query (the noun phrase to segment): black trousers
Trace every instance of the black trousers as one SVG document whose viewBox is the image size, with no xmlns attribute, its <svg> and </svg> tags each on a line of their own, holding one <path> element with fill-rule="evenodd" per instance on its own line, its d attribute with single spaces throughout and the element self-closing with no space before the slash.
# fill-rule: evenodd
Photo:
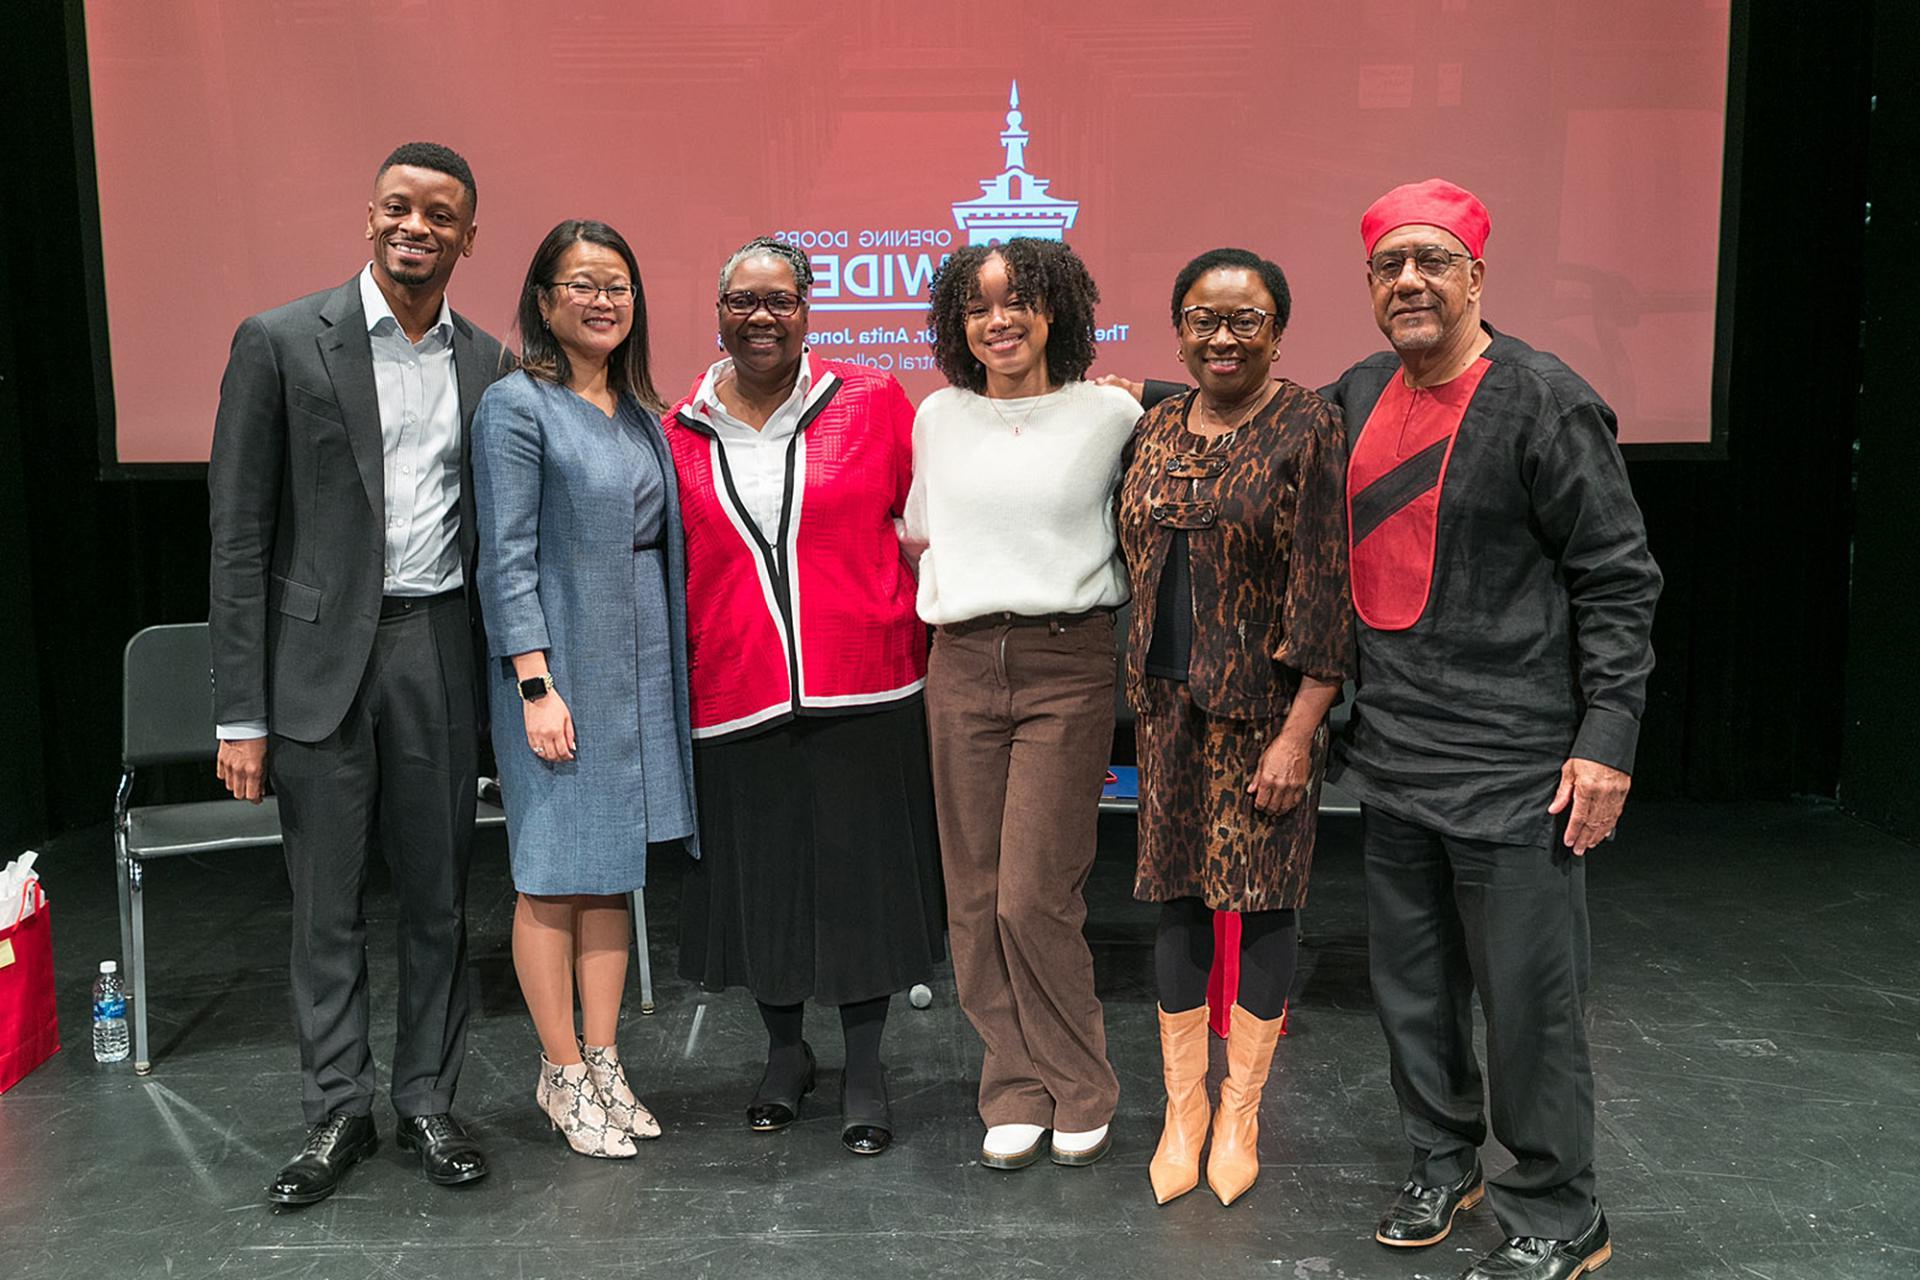
<svg viewBox="0 0 1920 1280">
<path fill-rule="evenodd" d="M 1515 846 L 1446 835 L 1363 807 L 1363 854 L 1366 872 L 1372 988 L 1391 1059 L 1391 1077 L 1413 1158 L 1409 1179 L 1428 1186 L 1456 1181 L 1470 1169 L 1487 1134 L 1481 1075 L 1473 1045 L 1473 996 L 1478 993 L 1487 1024 L 1488 1078 L 1493 1133 L 1517 1159 L 1513 1168 L 1489 1180 L 1489 1199 L 1506 1235 L 1568 1239 L 1587 1227 L 1595 1208 L 1593 1082 L 1582 1008 L 1589 963 L 1583 861 L 1561 847 Z"/>
<path fill-rule="evenodd" d="M 308 744 L 273 735 L 268 761 L 279 804 L 293 898 L 291 985 L 300 1044 L 305 1118 L 312 1125 L 337 1112 L 369 1115 L 376 1087 L 369 1031 L 364 895 L 369 849 L 376 826 L 398 904 L 398 1011 L 391 1084 L 392 1104 L 402 1117 L 449 1111 L 464 1055 L 467 1015 L 465 899 L 476 798 L 477 746 L 472 640 L 466 603 L 457 594 L 382 619 L 363 681 L 341 726 L 326 739 Z"/>
</svg>

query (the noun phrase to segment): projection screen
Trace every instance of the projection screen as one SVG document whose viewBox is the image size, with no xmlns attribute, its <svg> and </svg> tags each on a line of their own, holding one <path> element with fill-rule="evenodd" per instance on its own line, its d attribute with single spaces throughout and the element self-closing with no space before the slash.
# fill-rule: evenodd
<svg viewBox="0 0 1920 1280">
<path fill-rule="evenodd" d="M 1357 226 L 1361 209 L 1389 185 L 1440 174 L 1472 188 L 1493 210 L 1484 313 L 1491 324 L 1564 357 L 1613 403 L 1627 444 L 1707 445 L 1713 440 L 1730 20 L 1729 0 L 1395 0 L 1275 0 L 1226 13 L 1132 0 L 1048 3 L 624 3 L 613 0 L 84 0 L 83 13 L 99 223 L 96 333 L 110 353 L 102 459 L 109 471 L 205 461 L 221 372 L 234 328 L 249 313 L 340 283 L 364 265 L 366 204 L 377 163 L 399 141 L 440 140 L 469 158 L 479 183 L 479 238 L 449 290 L 454 307 L 502 337 L 532 248 L 558 219 L 597 216 L 622 229 L 641 257 L 661 392 L 677 399 L 715 356 L 714 277 L 730 249 L 761 232 L 793 237 L 814 255 L 813 348 L 895 372 L 916 399 L 940 384 L 925 343 L 925 283 L 942 255 L 973 240 L 1024 233 L 1064 237 L 1087 261 L 1103 291 L 1097 371 L 1178 378 L 1167 296 L 1175 273 L 1197 251 L 1237 244 L 1279 261 L 1295 296 L 1278 371 L 1313 386 L 1384 344 L 1369 312 Z"/>
</svg>

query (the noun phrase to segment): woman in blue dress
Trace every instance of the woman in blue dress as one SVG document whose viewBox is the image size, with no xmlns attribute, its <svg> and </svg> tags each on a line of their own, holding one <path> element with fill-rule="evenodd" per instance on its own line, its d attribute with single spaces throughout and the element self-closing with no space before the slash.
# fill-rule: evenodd
<svg viewBox="0 0 1920 1280">
<path fill-rule="evenodd" d="M 601 1157 L 632 1157 L 635 1139 L 658 1137 L 660 1127 L 626 1082 L 614 1042 L 631 938 L 627 895 L 643 885 L 650 845 L 693 845 L 694 822 L 685 637 L 685 573 L 675 474 L 657 416 L 660 402 L 651 383 L 644 297 L 635 257 L 622 236 L 602 222 L 569 220 L 550 231 L 531 261 L 518 307 L 522 368 L 487 389 L 472 427 L 481 552 L 476 576 L 488 635 L 489 699 L 517 900 L 512 933 L 513 963 L 543 1049 L 535 1099 L 576 1152 Z"/>
</svg>

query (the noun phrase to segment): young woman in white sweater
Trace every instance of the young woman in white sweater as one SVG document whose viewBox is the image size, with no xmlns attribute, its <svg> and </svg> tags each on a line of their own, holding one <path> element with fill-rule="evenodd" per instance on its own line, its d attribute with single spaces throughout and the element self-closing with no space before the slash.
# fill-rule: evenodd
<svg viewBox="0 0 1920 1280">
<path fill-rule="evenodd" d="M 986 1044 L 978 1106 L 987 1128 L 981 1163 L 1016 1170 L 1049 1155 L 1058 1165 L 1089 1165 L 1106 1153 L 1118 1092 L 1085 938 L 1083 889 L 1095 854 L 1097 806 L 1114 734 L 1115 609 L 1128 599 L 1127 575 L 1118 554 L 1113 497 L 1139 406 L 1125 391 L 1082 381 L 1093 357 L 1095 285 L 1081 261 L 1061 242 L 1023 239 L 956 251 L 933 280 L 929 313 L 935 359 L 951 385 L 922 402 L 914 426 L 915 473 L 906 514 L 906 545 L 919 556 L 918 612 L 935 629 L 926 696 L 952 950 L 960 1003 Z"/>
</svg>

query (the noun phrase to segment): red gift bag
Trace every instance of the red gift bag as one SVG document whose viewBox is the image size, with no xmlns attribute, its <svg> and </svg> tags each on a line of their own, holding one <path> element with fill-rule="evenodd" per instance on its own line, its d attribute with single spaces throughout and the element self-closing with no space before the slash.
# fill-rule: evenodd
<svg viewBox="0 0 1920 1280">
<path fill-rule="evenodd" d="M 37 881 L 30 882 L 25 891 L 36 909 L 15 925 L 0 932 L 0 1093 L 4 1093 L 59 1049 L 51 938 L 50 909 Z"/>
</svg>

